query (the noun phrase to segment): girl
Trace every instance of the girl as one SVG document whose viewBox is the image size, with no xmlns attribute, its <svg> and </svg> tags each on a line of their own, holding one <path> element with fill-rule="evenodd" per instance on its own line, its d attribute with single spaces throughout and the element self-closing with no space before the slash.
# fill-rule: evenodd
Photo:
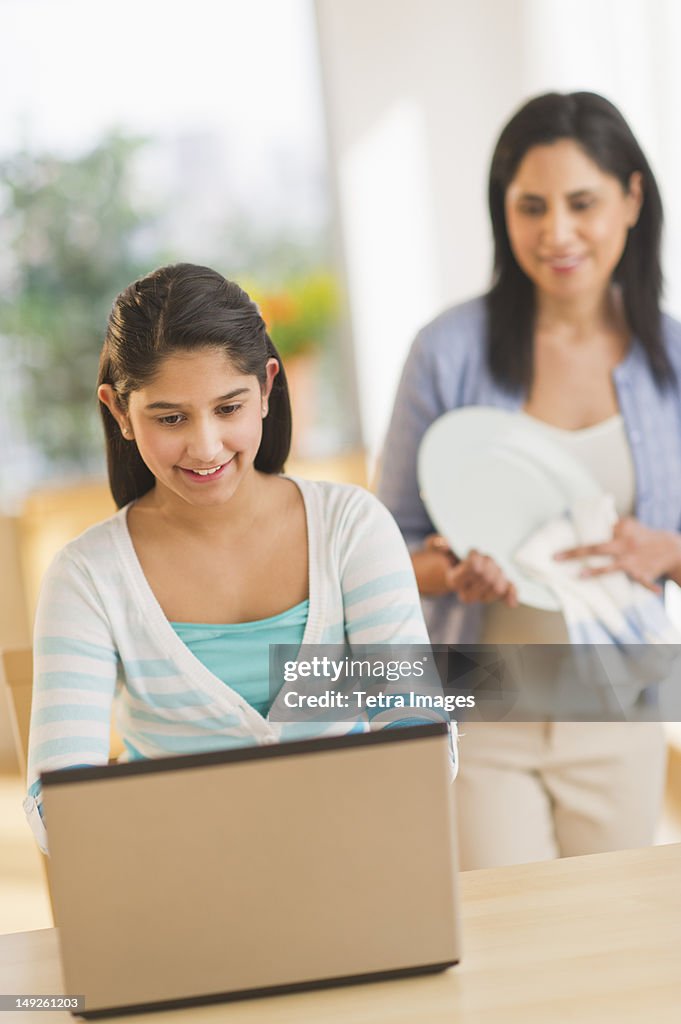
<svg viewBox="0 0 681 1024">
<path fill-rule="evenodd" d="M 238 286 L 208 268 L 184 264 L 161 268 L 126 288 L 114 303 L 101 357 L 98 390 L 106 438 L 110 488 L 120 511 L 64 547 L 44 578 L 35 627 L 35 680 L 29 753 L 29 794 L 24 807 L 44 849 L 39 772 L 49 768 L 107 763 L 112 703 L 128 758 L 147 758 L 254 743 L 267 744 L 331 727 L 279 722 L 269 714 L 274 695 L 268 688 L 269 644 L 427 643 L 410 561 L 394 521 L 378 501 L 357 487 L 290 479 L 282 475 L 291 437 L 291 414 L 284 370 L 255 305 Z M 397 710 L 381 710 L 371 722 L 380 726 L 406 723 Z M 366 723 L 349 721 L 346 730 L 367 728 Z"/>
</svg>

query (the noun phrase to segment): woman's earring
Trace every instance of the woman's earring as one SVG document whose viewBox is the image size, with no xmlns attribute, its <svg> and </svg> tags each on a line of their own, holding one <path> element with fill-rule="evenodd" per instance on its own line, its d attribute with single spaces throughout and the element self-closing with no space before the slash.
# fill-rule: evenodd
<svg viewBox="0 0 681 1024">
<path fill-rule="evenodd" d="M 268 412 L 268 408 L 267 403 L 263 403 L 261 409 L 263 417 L 266 417 Z"/>
</svg>

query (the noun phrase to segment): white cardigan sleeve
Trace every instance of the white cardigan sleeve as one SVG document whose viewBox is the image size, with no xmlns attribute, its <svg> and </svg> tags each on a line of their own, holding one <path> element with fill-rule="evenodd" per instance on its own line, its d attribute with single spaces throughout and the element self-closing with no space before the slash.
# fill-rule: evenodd
<svg viewBox="0 0 681 1024">
<path fill-rule="evenodd" d="M 340 540 L 341 580 L 343 595 L 346 637 L 351 648 L 357 645 L 417 645 L 419 649 L 429 648 L 429 640 L 422 614 L 419 595 L 410 557 L 397 525 L 388 510 L 372 495 L 357 488 L 349 505 Z M 369 715 L 372 727 L 389 727 L 445 720 L 450 726 L 452 775 L 456 774 L 457 765 L 456 744 L 456 724 L 450 721 L 448 712 L 442 708 L 414 709 L 406 707 L 381 710 Z M 430 663 L 434 681 L 439 685 L 432 657 Z"/>
<path fill-rule="evenodd" d="M 428 644 L 429 640 L 421 609 L 420 600 L 411 561 L 403 539 L 391 514 L 374 496 L 358 488 L 354 492 L 342 524 L 339 542 L 340 574 L 344 606 L 346 635 L 350 644 Z"/>
</svg>

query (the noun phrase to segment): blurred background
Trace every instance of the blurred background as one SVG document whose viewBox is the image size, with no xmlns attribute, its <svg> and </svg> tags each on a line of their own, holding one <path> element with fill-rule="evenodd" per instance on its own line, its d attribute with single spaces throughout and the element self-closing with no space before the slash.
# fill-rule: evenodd
<svg viewBox="0 0 681 1024">
<path fill-rule="evenodd" d="M 162 263 L 178 260 L 207 263 L 243 284 L 259 302 L 292 381 L 295 422 L 293 472 L 365 483 L 372 475 L 406 350 L 418 327 L 446 306 L 487 287 L 492 250 L 486 210 L 486 171 L 498 130 L 517 106 L 539 91 L 592 89 L 618 104 L 640 140 L 658 177 L 666 209 L 666 308 L 681 316 L 681 138 L 676 122 L 681 103 L 681 4 L 673 0 L 477 0 L 195 0 L 190 6 L 171 0 L 0 0 L 0 517 L 0 648 L 28 645 L 32 612 L 42 572 L 58 547 L 111 510 L 93 384 L 110 301 L 129 281 Z M 45 899 L 35 895 L 36 860 L 21 815 L 16 748 L 0 693 L 0 807 L 0 878 L 12 878 L 13 903 L 0 899 L 0 932 L 50 923 Z"/>
</svg>

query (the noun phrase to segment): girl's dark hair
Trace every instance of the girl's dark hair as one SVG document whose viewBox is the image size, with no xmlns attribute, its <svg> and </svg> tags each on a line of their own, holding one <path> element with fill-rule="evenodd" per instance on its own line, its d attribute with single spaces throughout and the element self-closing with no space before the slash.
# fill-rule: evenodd
<svg viewBox="0 0 681 1024">
<path fill-rule="evenodd" d="M 494 242 L 494 263 L 493 284 L 487 296 L 488 320 L 488 361 L 491 373 L 498 383 L 513 392 L 529 390 L 532 381 L 535 308 L 534 285 L 517 263 L 510 246 L 505 215 L 505 194 L 525 154 L 534 146 L 550 144 L 563 139 L 574 140 L 602 171 L 616 177 L 627 192 L 633 171 L 642 173 L 643 200 L 638 221 L 631 230 L 613 278 L 620 286 L 627 325 L 645 348 L 652 372 L 660 385 L 673 380 L 674 374 L 662 341 L 660 303 L 662 283 L 660 249 L 663 214 L 659 191 L 651 169 L 633 133 L 615 106 L 603 97 L 586 91 L 569 94 L 549 93 L 530 100 L 513 116 L 501 133 L 491 161 L 488 195 Z"/>
<path fill-rule="evenodd" d="M 160 268 L 129 285 L 114 302 L 100 359 L 98 384 L 111 384 L 121 409 L 126 410 L 130 393 L 143 387 L 153 379 L 163 359 L 172 353 L 213 348 L 221 349 L 241 374 L 256 376 L 262 387 L 266 380 L 266 363 L 271 358 L 277 359 L 279 367 L 269 399 L 269 412 L 263 423 L 263 435 L 255 460 L 256 469 L 272 474 L 281 472 L 289 452 L 292 426 L 289 394 L 283 366 L 256 305 L 240 287 L 210 268 L 188 264 L 177 264 Z M 106 440 L 108 471 L 111 492 L 119 508 L 149 492 L 156 480 L 143 461 L 134 441 L 126 441 L 109 409 L 100 402 Z"/>
</svg>

